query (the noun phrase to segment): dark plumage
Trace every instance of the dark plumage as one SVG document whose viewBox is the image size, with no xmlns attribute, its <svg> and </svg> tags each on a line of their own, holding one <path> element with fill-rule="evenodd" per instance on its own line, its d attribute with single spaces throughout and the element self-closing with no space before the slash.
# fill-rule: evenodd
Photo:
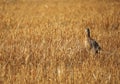
<svg viewBox="0 0 120 84">
<path fill-rule="evenodd" d="M 93 39 L 90 37 L 90 29 L 88 28 L 86 28 L 85 33 L 86 33 L 85 36 L 85 47 L 87 51 L 91 51 L 91 49 L 94 53 L 98 53 L 101 49 L 101 48 L 97 42 Z"/>
</svg>

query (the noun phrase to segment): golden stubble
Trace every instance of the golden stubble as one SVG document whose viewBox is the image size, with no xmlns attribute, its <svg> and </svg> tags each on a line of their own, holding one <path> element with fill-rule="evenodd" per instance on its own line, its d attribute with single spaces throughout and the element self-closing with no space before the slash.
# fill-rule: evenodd
<svg viewBox="0 0 120 84">
<path fill-rule="evenodd" d="M 85 0 L 84 2 L 75 0 L 65 1 L 64 0 L 60 1 L 53 0 L 51 1 L 21 1 L 15 1 L 17 2 L 11 0 L 11 2 L 0 2 L 0 84 L 84 84 L 88 83 L 93 84 L 120 84 L 120 52 L 119 54 L 120 46 L 120 26 L 119 28 L 120 20 L 120 6 L 119 2 L 110 0 L 112 2 L 104 1 L 95 1 L 95 0 L 87 2 Z M 96 55 L 86 52 L 84 45 L 84 40 L 85 38 L 84 31 L 86 27 L 90 27 L 91 31 L 91 36 L 99 43 L 102 48 L 102 52 L 100 54 Z"/>
</svg>

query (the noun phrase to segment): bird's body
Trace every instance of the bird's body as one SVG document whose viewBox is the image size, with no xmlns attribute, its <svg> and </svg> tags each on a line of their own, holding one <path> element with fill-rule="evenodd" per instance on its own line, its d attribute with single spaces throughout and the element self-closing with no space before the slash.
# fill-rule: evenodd
<svg viewBox="0 0 120 84">
<path fill-rule="evenodd" d="M 86 29 L 85 40 L 85 47 L 88 52 L 92 50 L 94 53 L 98 53 L 101 49 L 99 45 L 95 40 L 90 37 L 90 32 L 89 28 Z"/>
</svg>

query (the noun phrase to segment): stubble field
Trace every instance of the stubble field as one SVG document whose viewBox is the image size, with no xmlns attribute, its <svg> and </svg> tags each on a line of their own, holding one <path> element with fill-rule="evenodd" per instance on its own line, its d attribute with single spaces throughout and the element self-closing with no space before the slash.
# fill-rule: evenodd
<svg viewBox="0 0 120 84">
<path fill-rule="evenodd" d="M 0 84 L 120 84 L 120 0 L 91 0 L 87 1 L 77 0 L 59 0 L 61 1 L 54 0 L 48 1 L 50 0 L 23 0 L 19 1 L 11 0 L 0 1 Z M 86 52 L 84 46 L 84 42 L 85 34 L 84 32 L 86 27 L 89 27 L 91 31 L 91 36 L 99 43 L 102 48 L 101 53 L 96 55 Z"/>
</svg>

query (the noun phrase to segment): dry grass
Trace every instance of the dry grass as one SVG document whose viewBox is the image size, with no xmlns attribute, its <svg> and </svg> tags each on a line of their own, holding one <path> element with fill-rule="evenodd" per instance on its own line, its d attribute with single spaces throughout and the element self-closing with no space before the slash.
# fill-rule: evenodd
<svg viewBox="0 0 120 84">
<path fill-rule="evenodd" d="M 87 0 L 83 2 L 78 0 L 63 0 L 59 1 L 55 0 L 48 1 L 48 0 L 43 1 L 43 0 L 30 1 L 26 0 L 18 1 L 11 0 L 7 1 L 3 0 L 5 1 L 0 1 L 0 84 L 120 84 L 120 24 L 120 0 L 106 0 L 100 1 L 96 0 L 88 1 Z M 92 36 L 98 41 L 101 46 L 103 50 L 100 54 L 95 56 L 86 52 L 84 49 L 83 40 L 84 42 L 84 29 L 89 26 L 91 29 Z"/>
</svg>

